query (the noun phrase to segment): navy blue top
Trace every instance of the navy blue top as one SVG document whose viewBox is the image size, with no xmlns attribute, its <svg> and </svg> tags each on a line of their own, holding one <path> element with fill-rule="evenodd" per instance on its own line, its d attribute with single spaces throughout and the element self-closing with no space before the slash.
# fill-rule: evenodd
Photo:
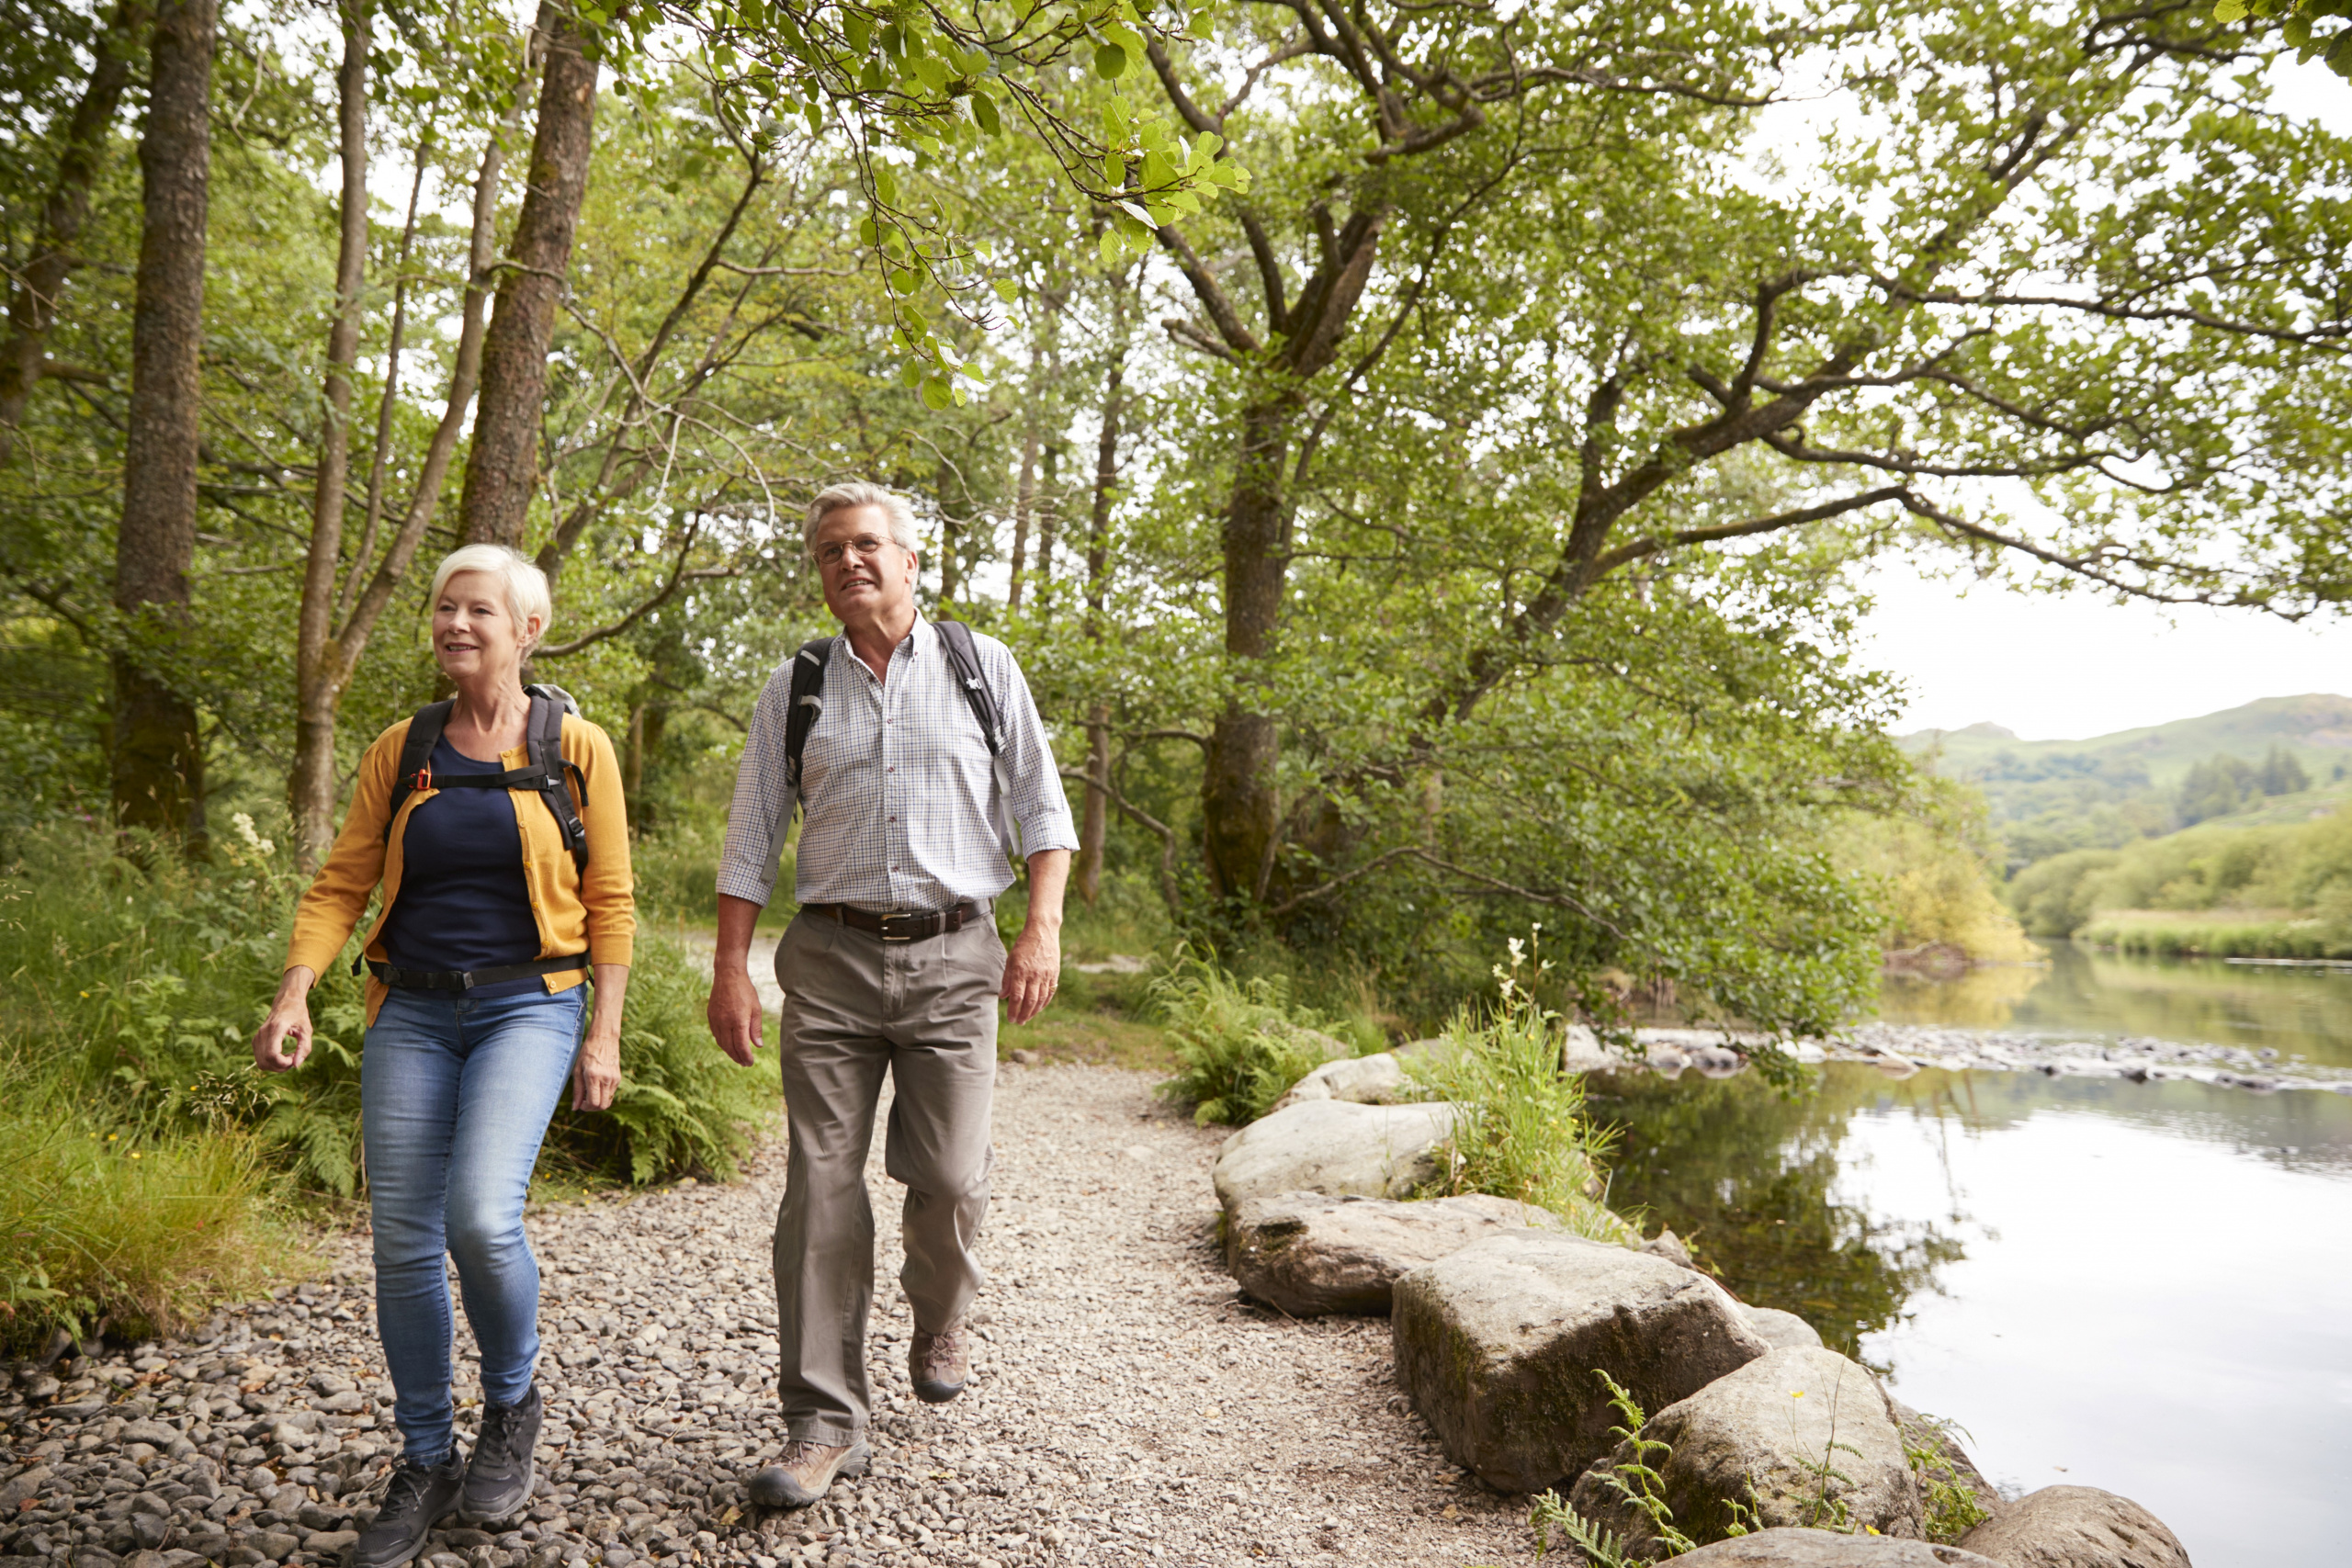
<svg viewBox="0 0 2352 1568">
<path fill-rule="evenodd" d="M 468 971 L 535 961 L 542 946 L 524 875 L 520 834 L 513 798 L 505 789 L 442 790 L 414 806 L 402 836 L 403 867 L 401 886 L 383 931 L 385 953 L 393 966 L 436 971 Z M 445 737 L 437 739 L 429 760 L 435 775 L 500 773 L 506 771 L 503 761 L 481 761 L 461 755 Z M 469 996 L 493 998 L 545 989 L 544 979 L 526 977 L 478 987 Z"/>
</svg>

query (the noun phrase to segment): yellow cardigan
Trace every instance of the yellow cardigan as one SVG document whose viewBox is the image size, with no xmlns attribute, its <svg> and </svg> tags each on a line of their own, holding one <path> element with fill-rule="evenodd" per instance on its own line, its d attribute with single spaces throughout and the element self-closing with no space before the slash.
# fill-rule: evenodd
<svg viewBox="0 0 2352 1568">
<path fill-rule="evenodd" d="M 540 941 L 539 958 L 588 953 L 597 964 L 630 964 L 636 927 L 629 848 L 619 765 L 608 736 L 594 723 L 568 714 L 563 720 L 560 754 L 581 771 L 585 788 L 579 807 L 589 859 L 583 874 L 565 847 L 554 816 L 531 791 L 513 791 L 526 887 Z M 350 807 L 331 852 L 299 903 L 285 964 L 323 974 L 334 964 L 380 881 L 384 897 L 363 948 L 368 958 L 384 961 L 380 932 L 401 889 L 404 829 L 411 813 L 439 792 L 426 788 L 408 795 L 387 840 L 385 817 L 410 720 L 402 719 L 380 734 L 363 757 Z M 370 973 L 366 985 L 367 1020 L 372 1025 L 388 991 Z M 587 977 L 578 970 L 543 976 L 549 994 L 578 986 Z M 502 752 L 503 766 L 513 770 L 529 765 L 526 748 Z"/>
</svg>

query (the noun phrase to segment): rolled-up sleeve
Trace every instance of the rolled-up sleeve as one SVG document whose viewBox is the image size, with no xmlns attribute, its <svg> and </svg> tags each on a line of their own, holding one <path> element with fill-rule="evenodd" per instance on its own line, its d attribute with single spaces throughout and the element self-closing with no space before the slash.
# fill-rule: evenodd
<svg viewBox="0 0 2352 1568">
<path fill-rule="evenodd" d="M 1057 771 L 1047 733 L 1024 677 L 1010 650 L 998 644 L 988 649 L 1001 667 L 989 672 L 1000 694 L 1005 741 L 1002 756 L 1008 789 L 1007 807 L 1019 829 L 1021 852 L 1024 857 L 1055 849 L 1077 851 L 1079 840 L 1064 785 Z"/>
<path fill-rule="evenodd" d="M 717 878 L 717 892 L 764 906 L 772 897 L 784 838 L 796 798 L 786 774 L 786 731 L 790 702 L 791 663 L 788 660 L 770 679 L 757 701 L 738 770 Z"/>
</svg>

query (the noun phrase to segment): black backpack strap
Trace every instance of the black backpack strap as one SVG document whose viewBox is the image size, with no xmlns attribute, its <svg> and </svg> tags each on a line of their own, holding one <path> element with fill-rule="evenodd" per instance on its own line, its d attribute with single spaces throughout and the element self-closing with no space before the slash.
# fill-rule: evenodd
<svg viewBox="0 0 2352 1568">
<path fill-rule="evenodd" d="M 800 789 L 802 758 L 808 737 L 822 711 L 824 674 L 836 637 L 827 637 L 808 641 L 797 652 L 791 665 L 790 693 L 786 732 L 786 783 L 797 794 Z"/>
<path fill-rule="evenodd" d="M 571 792 L 574 782 L 584 798 L 585 785 L 582 772 L 563 757 L 561 750 L 562 723 L 567 712 L 566 703 L 544 691 L 533 690 L 527 734 L 527 758 L 537 788 L 558 823 L 566 848 L 571 852 L 578 871 L 583 875 L 589 860 L 584 829 Z"/>
<path fill-rule="evenodd" d="M 392 826 L 408 796 L 420 789 L 434 788 L 430 766 L 431 754 L 441 737 L 454 705 L 453 698 L 428 705 L 416 712 L 405 737 L 390 793 L 383 837 L 388 844 Z"/>
<path fill-rule="evenodd" d="M 999 709 L 981 668 L 976 643 L 970 628 L 961 621 L 947 619 L 933 623 L 993 758 L 1002 758 L 1004 738 Z"/>
</svg>

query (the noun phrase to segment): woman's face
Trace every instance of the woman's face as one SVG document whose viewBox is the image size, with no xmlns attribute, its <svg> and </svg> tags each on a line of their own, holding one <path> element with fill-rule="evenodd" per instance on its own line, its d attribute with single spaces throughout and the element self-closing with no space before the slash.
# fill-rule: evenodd
<svg viewBox="0 0 2352 1568">
<path fill-rule="evenodd" d="M 464 682 L 490 678 L 514 678 L 519 672 L 523 653 L 541 630 L 537 616 L 519 625 L 514 620 L 500 579 L 490 572 L 468 571 L 454 574 L 447 581 L 432 615 L 433 649 L 443 671 L 455 682 Z"/>
</svg>

